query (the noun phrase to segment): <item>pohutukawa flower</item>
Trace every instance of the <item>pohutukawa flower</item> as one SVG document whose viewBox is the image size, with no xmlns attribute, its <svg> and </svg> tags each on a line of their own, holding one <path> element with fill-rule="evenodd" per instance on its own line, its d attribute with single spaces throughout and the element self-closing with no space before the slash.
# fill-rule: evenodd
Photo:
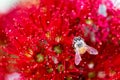
<svg viewBox="0 0 120 80">
<path fill-rule="evenodd" d="M 120 64 L 119 66 L 120 60 L 120 21 L 120 10 L 115 8 L 114 4 L 109 0 L 64 0 L 26 0 L 24 3 L 24 0 L 20 0 L 19 6 L 18 4 L 15 9 L 12 10 L 8 13 L 3 15 L 0 14 L 0 80 L 8 79 L 12 78 L 15 79 L 17 78 L 23 80 L 44 80 L 48 79 L 57 80 L 88 80 L 105 79 L 109 80 L 120 79 Z M 89 55 L 93 53 L 95 55 Z"/>
</svg>

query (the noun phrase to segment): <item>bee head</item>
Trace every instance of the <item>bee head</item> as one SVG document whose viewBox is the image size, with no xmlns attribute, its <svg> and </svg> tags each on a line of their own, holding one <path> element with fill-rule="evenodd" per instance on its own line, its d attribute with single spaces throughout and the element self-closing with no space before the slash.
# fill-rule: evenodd
<svg viewBox="0 0 120 80">
<path fill-rule="evenodd" d="M 73 44 L 74 48 L 78 48 L 82 47 L 85 43 L 83 39 L 82 38 L 78 36 L 79 37 L 75 37 L 73 40 Z"/>
</svg>

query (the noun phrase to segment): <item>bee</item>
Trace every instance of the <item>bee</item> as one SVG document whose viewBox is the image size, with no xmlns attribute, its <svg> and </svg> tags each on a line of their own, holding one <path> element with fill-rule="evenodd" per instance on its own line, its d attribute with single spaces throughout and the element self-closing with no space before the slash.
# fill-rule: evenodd
<svg viewBox="0 0 120 80">
<path fill-rule="evenodd" d="M 79 65 L 79 64 L 81 61 L 82 60 L 81 55 L 85 53 L 87 51 L 89 54 L 96 55 L 98 54 L 98 51 L 94 48 L 90 46 L 85 43 L 84 39 L 79 36 L 77 38 L 76 36 L 73 40 L 73 45 L 75 52 L 75 64 L 78 65 Z"/>
</svg>

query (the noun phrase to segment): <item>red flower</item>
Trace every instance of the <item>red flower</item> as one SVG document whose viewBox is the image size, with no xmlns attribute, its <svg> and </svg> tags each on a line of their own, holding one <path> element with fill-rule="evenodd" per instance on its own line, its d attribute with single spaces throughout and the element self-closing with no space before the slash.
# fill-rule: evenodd
<svg viewBox="0 0 120 80">
<path fill-rule="evenodd" d="M 40 4 L 35 4 L 26 8 L 25 6 L 21 8 L 21 7 L 13 11 L 8 14 L 1 17 L 0 20 L 0 51 L 0 63 L 1 61 L 0 68 L 3 74 L 0 74 L 0 80 L 7 76 L 8 80 L 10 74 L 14 76 L 13 74 L 17 75 L 21 79 L 33 79 L 38 80 L 36 79 L 43 80 L 49 79 L 58 80 L 62 80 L 66 79 L 67 80 L 90 79 L 94 80 L 99 79 L 105 79 L 110 80 L 115 79 L 119 79 L 119 66 L 120 68 L 119 61 L 120 61 L 119 56 L 120 50 L 119 45 L 120 37 L 119 30 L 120 32 L 119 21 L 119 16 L 120 10 L 114 10 L 113 6 L 110 1 L 106 2 L 105 0 L 104 4 L 106 7 L 106 11 L 105 9 L 106 17 L 103 13 L 99 13 L 98 9 L 99 9 L 102 2 L 98 0 L 97 1 L 79 0 L 49 0 L 51 1 L 44 0 L 40 0 Z M 87 44 L 97 49 L 99 53 L 97 56 L 91 55 L 87 53 L 82 55 L 82 59 L 81 63 L 77 67 L 74 63 L 75 52 L 72 43 L 75 36 L 82 36 Z"/>
</svg>

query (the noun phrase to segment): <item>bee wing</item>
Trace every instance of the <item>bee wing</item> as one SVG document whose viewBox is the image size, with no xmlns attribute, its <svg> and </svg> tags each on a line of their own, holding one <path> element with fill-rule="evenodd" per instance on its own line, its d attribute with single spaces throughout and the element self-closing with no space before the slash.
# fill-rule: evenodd
<svg viewBox="0 0 120 80">
<path fill-rule="evenodd" d="M 98 51 L 94 48 L 87 45 L 87 51 L 89 54 L 96 55 L 98 54 Z"/>
<path fill-rule="evenodd" d="M 82 59 L 79 53 L 79 51 L 76 51 L 75 58 L 75 64 L 78 65 Z"/>
</svg>

